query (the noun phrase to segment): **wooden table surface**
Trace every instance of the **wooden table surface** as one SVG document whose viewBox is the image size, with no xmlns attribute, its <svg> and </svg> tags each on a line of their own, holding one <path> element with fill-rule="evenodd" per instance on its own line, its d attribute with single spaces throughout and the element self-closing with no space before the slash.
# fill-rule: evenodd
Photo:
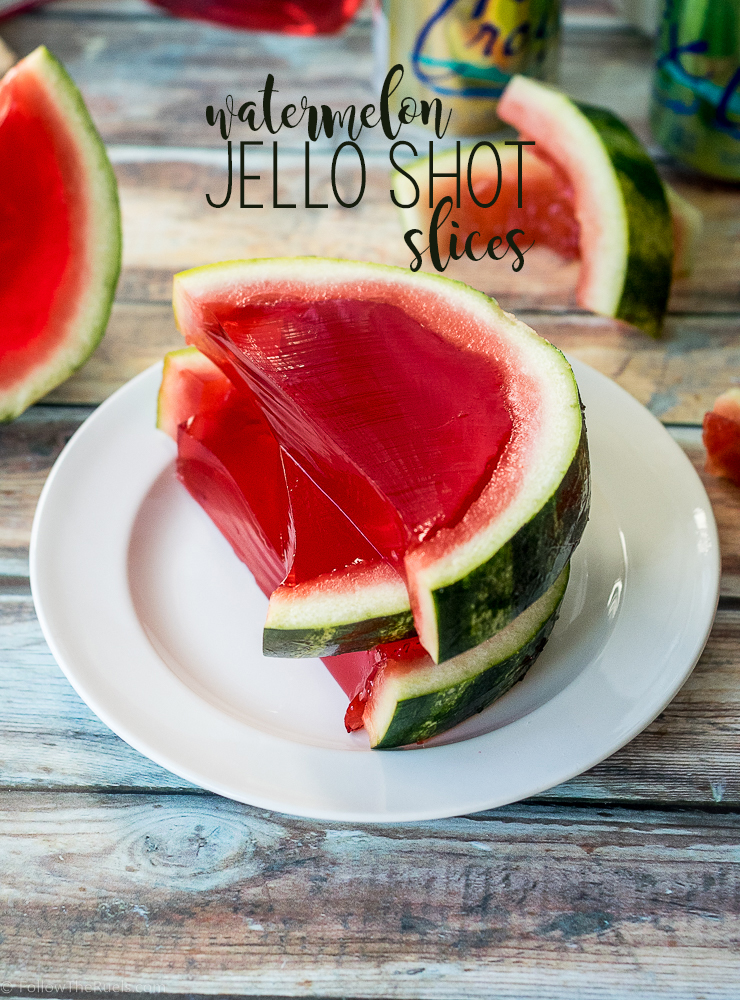
<svg viewBox="0 0 740 1000">
<path fill-rule="evenodd" d="M 119 740 L 80 701 L 54 662 L 36 621 L 28 583 L 28 540 L 34 508 L 45 477 L 70 434 L 106 395 L 179 342 L 169 307 L 170 278 L 176 269 L 230 257 L 312 252 L 408 265 L 400 225 L 388 198 L 387 148 L 375 134 L 367 136 L 368 190 L 357 210 L 210 209 L 203 193 L 224 191 L 224 143 L 205 122 L 205 105 L 221 105 L 227 93 L 249 100 L 273 71 L 284 102 L 301 95 L 339 107 L 372 99 L 369 17 L 361 17 L 339 38 L 295 39 L 237 33 L 173 19 L 135 0 L 59 0 L 4 22 L 0 33 L 20 56 L 45 42 L 62 58 L 80 87 L 108 147 L 119 179 L 125 234 L 123 273 L 106 340 L 83 370 L 0 434 L 0 896 L 0 993 L 9 997 L 44 989 L 47 995 L 107 992 L 373 998 L 726 998 L 740 998 L 740 491 L 726 481 L 705 477 L 698 425 L 716 395 L 740 379 L 740 188 L 683 174 L 654 151 L 662 173 L 705 214 L 705 226 L 694 274 L 675 283 L 664 339 L 655 342 L 573 307 L 574 268 L 534 267 L 515 277 L 508 268 L 477 266 L 463 274 L 559 345 L 616 379 L 666 423 L 703 477 L 719 521 L 723 559 L 722 595 L 710 641 L 692 677 L 662 715 L 627 747 L 587 773 L 524 803 L 457 819 L 395 826 L 366 826 L 298 820 L 239 805 L 196 788 L 151 763 Z M 581 3 L 567 8 L 562 83 L 574 96 L 615 108 L 647 142 L 650 44 L 597 5 Z M 302 137 L 281 136 L 281 194 L 301 193 Z M 327 191 L 327 145 L 316 150 L 316 201 Z M 262 182 L 269 200 L 267 161 Z"/>
</svg>

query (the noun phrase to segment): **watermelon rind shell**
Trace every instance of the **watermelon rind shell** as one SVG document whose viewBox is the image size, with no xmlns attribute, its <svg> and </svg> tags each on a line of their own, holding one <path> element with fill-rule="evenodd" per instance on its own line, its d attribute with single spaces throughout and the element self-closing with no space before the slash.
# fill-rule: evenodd
<svg viewBox="0 0 740 1000">
<path fill-rule="evenodd" d="M 282 258 L 222 262 L 175 275 L 173 301 L 177 325 L 189 342 L 208 348 L 200 331 L 206 313 L 210 321 L 217 313 L 216 302 L 242 302 L 246 296 L 290 295 L 293 288 L 317 298 L 371 295 L 400 304 L 411 314 L 423 315 L 441 304 L 450 322 L 436 332 L 469 349 L 490 350 L 492 331 L 496 331 L 498 360 L 508 352 L 537 384 L 541 407 L 535 430 L 521 422 L 519 444 L 511 440 L 491 481 L 457 524 L 443 528 L 407 553 L 404 567 L 414 623 L 422 645 L 437 663 L 457 656 L 499 632 L 554 584 L 578 543 L 587 522 L 590 500 L 588 449 L 581 402 L 573 372 L 561 352 L 482 293 L 449 278 L 384 265 L 317 258 Z M 281 612 L 281 627 L 311 628 L 315 639 L 307 640 L 300 655 L 329 655 L 337 651 L 330 633 L 336 627 L 359 621 L 346 613 L 355 605 L 355 596 L 338 593 L 334 609 L 322 590 L 312 608 L 313 589 L 307 586 L 304 603 L 292 627 Z M 516 479 L 516 498 L 492 517 L 488 512 L 497 505 L 501 474 Z M 509 405 L 523 407 L 529 405 L 524 393 L 511 382 Z M 364 618 L 383 617 L 363 605 Z"/>
<path fill-rule="evenodd" d="M 654 337 L 660 333 L 671 284 L 673 244 L 670 210 L 661 179 L 643 146 L 625 123 L 607 109 L 576 102 L 554 88 L 517 74 L 507 84 L 498 106 L 499 117 L 519 130 L 523 137 L 540 144 L 541 149 L 563 169 L 573 185 L 576 215 L 581 226 L 582 265 L 577 299 L 584 308 L 631 323 Z"/>
<path fill-rule="evenodd" d="M 350 567 L 335 574 L 327 574 L 294 587 L 281 586 L 271 595 L 263 636 L 263 654 L 284 658 L 326 656 L 365 650 L 381 644 L 412 637 L 416 634 L 407 590 L 402 577 L 386 564 Z"/>
<path fill-rule="evenodd" d="M 433 665 L 428 660 L 419 667 L 399 674 L 380 668 L 363 716 L 363 723 L 374 749 L 390 749 L 424 741 L 444 732 L 492 704 L 522 678 L 541 652 L 555 624 L 568 581 L 570 565 L 566 565 L 550 589 L 503 630 L 482 644 L 444 663 Z"/>
<path fill-rule="evenodd" d="M 65 380 L 83 365 L 103 337 L 111 310 L 121 265 L 122 236 L 117 183 L 103 144 L 78 89 L 64 67 L 45 46 L 40 46 L 8 71 L 2 82 L 10 80 L 18 74 L 31 73 L 41 82 L 75 146 L 80 161 L 75 179 L 78 190 L 84 192 L 88 211 L 88 227 L 80 237 L 86 250 L 85 260 L 76 260 L 75 266 L 85 268 L 87 280 L 74 310 L 66 319 L 56 348 L 38 365 L 28 370 L 18 382 L 0 393 L 0 422 L 11 421 L 33 403 Z M 12 197 L 12 192 L 5 191 L 5 197 Z"/>
</svg>

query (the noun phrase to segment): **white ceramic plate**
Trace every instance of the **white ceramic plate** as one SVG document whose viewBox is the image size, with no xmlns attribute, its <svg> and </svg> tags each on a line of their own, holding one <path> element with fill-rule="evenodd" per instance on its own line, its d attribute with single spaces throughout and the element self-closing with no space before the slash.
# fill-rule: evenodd
<svg viewBox="0 0 740 1000">
<path fill-rule="evenodd" d="M 266 601 L 218 531 L 174 477 L 175 445 L 154 426 L 160 365 L 148 370 L 118 391 L 85 422 L 65 448 L 45 485 L 34 522 L 31 545 L 31 582 L 40 623 L 53 653 L 77 692 L 109 727 L 143 754 L 184 778 L 223 795 L 258 806 L 315 818 L 360 821 L 393 821 L 437 818 L 495 807 L 545 790 L 593 766 L 634 737 L 663 709 L 689 675 L 708 637 L 718 596 L 719 556 L 715 524 L 708 498 L 689 462 L 658 421 L 617 385 L 582 364 L 573 363 L 587 412 L 594 490 L 591 519 L 575 558 L 561 617 L 545 651 L 523 681 L 488 710 L 425 747 L 395 752 L 371 752 L 364 733 L 346 734 L 342 722 L 347 700 L 319 660 L 274 660 L 261 656 L 261 633 Z"/>
</svg>

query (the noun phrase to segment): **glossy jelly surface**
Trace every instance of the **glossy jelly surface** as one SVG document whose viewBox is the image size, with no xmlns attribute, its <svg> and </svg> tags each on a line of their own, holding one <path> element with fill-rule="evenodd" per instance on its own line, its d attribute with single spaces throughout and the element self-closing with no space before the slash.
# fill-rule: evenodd
<svg viewBox="0 0 740 1000">
<path fill-rule="evenodd" d="M 460 349 L 392 304 L 354 299 L 330 299 L 319 301 L 249 302 L 213 319 L 207 331 L 215 353 L 230 367 L 230 378 L 254 392 L 278 440 L 294 461 L 353 523 L 380 555 L 398 565 L 409 546 L 426 538 L 439 527 L 459 520 L 485 487 L 511 435 L 512 426 L 500 375 L 492 359 Z"/>
<path fill-rule="evenodd" d="M 263 592 L 269 596 L 281 583 L 296 584 L 353 564 L 377 560 L 377 553 L 339 510 L 315 485 L 280 447 L 254 398 L 247 390 L 237 390 L 225 379 L 207 381 L 192 372 L 182 371 L 178 376 L 188 390 L 188 399 L 197 400 L 196 413 L 178 428 L 178 477 L 227 538 L 238 557 L 249 566 Z M 202 383 L 203 392 L 195 392 L 191 383 Z"/>
<path fill-rule="evenodd" d="M 194 402 L 196 412 L 178 428 L 178 477 L 230 543 L 238 558 L 247 565 L 266 597 L 283 582 L 294 584 L 347 565 L 378 557 L 374 551 L 338 509 L 282 451 L 250 393 L 236 391 L 226 379 L 208 380 L 190 371 L 180 371 L 178 392 Z M 376 667 L 373 650 L 323 658 L 325 664 L 349 698 L 364 689 L 368 674 Z"/>
</svg>

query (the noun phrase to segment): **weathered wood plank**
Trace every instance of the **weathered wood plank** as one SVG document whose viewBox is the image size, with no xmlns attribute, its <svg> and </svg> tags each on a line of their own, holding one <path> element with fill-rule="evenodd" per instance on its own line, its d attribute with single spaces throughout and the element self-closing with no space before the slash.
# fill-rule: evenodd
<svg viewBox="0 0 740 1000">
<path fill-rule="evenodd" d="M 629 998 L 735 1000 L 739 971 L 740 893 L 737 827 L 735 817 L 539 807 L 516 807 L 447 822 L 359 828 L 283 818 L 216 798 L 7 794 L 0 796 L 0 833 L 6 837 L 0 953 L 5 982 L 78 979 L 119 980 L 134 989 L 151 982 L 168 991 L 416 998 L 500 997 L 596 1000 Z"/>
<path fill-rule="evenodd" d="M 6 41 L 21 57 L 43 42 L 62 59 L 80 88 L 106 142 L 145 143 L 169 145 L 218 146 L 222 141 L 204 119 L 207 104 L 221 106 L 228 92 L 239 101 L 257 100 L 268 72 L 274 73 L 282 103 L 298 103 L 304 93 L 315 104 L 326 103 L 340 109 L 350 103 L 362 105 L 373 100 L 371 20 L 365 13 L 338 36 L 305 38 L 234 31 L 198 22 L 173 19 L 152 7 L 141 11 L 97 4 L 88 12 L 83 5 L 49 4 L 9 19 L 2 29 Z M 647 114 L 652 57 L 652 42 L 625 28 L 604 32 L 597 23 L 581 19 L 564 31 L 560 82 L 573 96 L 613 108 L 648 141 Z M 381 141 L 376 129 L 369 139 L 372 145 Z"/>
<path fill-rule="evenodd" d="M 667 423 L 701 424 L 705 412 L 712 408 L 716 396 L 729 388 L 731 381 L 740 370 L 740 316 L 724 316 L 674 315 L 667 318 L 662 339 L 657 341 L 617 322 L 589 315 L 531 315 L 520 313 L 539 333 L 564 350 L 612 378 L 642 403 L 657 417 Z"/>
<path fill-rule="evenodd" d="M 0 787 L 54 789 L 191 789 L 190 785 L 150 763 L 114 736 L 84 705 L 62 675 L 42 637 L 29 598 L 7 596 L 0 601 L 0 686 L 5 694 L 0 706 Z M 720 802 L 726 807 L 740 807 L 740 610 L 720 610 L 709 643 L 697 668 L 678 696 L 643 734 L 609 760 L 576 779 L 546 793 L 546 798 L 620 802 L 709 805 Z"/>
<path fill-rule="evenodd" d="M 717 395 L 728 388 L 735 373 L 740 372 L 740 316 L 672 316 L 667 320 L 664 337 L 658 342 L 609 319 L 578 314 L 530 314 L 521 311 L 518 315 L 554 343 L 615 380 L 665 422 L 700 424 Z M 175 327 L 169 305 L 120 302 L 115 306 L 104 341 L 84 368 L 47 397 L 48 401 L 80 404 L 97 403 L 171 349 L 182 346 L 182 340 Z"/>
<path fill-rule="evenodd" d="M 311 196 L 314 202 L 328 204 L 326 209 L 305 209 L 303 154 L 279 153 L 279 201 L 298 206 L 289 210 L 272 208 L 272 148 L 268 141 L 265 150 L 249 151 L 249 172 L 259 174 L 261 180 L 247 182 L 245 200 L 266 206 L 261 209 L 240 209 L 237 180 L 228 206 L 216 210 L 206 203 L 206 191 L 216 203 L 223 201 L 227 189 L 226 152 L 179 150 L 180 160 L 145 160 L 161 156 L 164 151 L 123 148 L 112 149 L 119 183 L 124 223 L 124 269 L 118 296 L 121 300 L 170 302 L 172 274 L 181 269 L 224 259 L 304 254 L 362 259 L 408 267 L 412 256 L 404 242 L 401 218 L 390 200 L 389 162 L 385 153 L 367 159 L 367 184 L 361 204 L 348 211 L 337 204 L 330 187 L 330 155 L 317 153 L 311 159 Z M 692 275 L 675 280 L 669 306 L 672 312 L 740 312 L 740 188 L 685 176 L 667 168 L 661 168 L 667 179 L 703 212 L 705 222 Z M 535 248 L 526 255 L 523 270 L 514 273 L 509 261 L 452 262 L 445 273 L 495 296 L 508 310 L 574 310 L 578 263 L 564 264 L 552 253 Z M 351 201 L 359 190 L 359 169 L 352 153 L 347 160 L 339 160 L 338 186 L 344 200 Z M 426 139 L 416 146 L 421 153 L 426 149 Z"/>
<path fill-rule="evenodd" d="M 37 406 L 32 408 L 12 424 L 0 425 L 0 573 L 16 576 L 28 575 L 27 561 L 32 519 L 41 490 L 53 463 L 68 440 L 91 410 L 82 408 Z"/>
</svg>

